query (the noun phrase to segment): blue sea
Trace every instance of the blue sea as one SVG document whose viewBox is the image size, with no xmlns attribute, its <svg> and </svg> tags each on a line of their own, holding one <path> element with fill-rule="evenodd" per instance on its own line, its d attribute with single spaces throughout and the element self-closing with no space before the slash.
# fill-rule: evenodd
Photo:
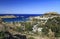
<svg viewBox="0 0 60 39">
<path fill-rule="evenodd" d="M 0 16 L 9 15 L 13 15 L 17 17 L 18 18 L 6 18 L 2 19 L 6 22 L 9 22 L 14 21 L 12 22 L 17 21 L 21 21 L 19 22 L 24 21 L 30 20 L 29 19 L 30 15 L 31 17 L 38 16 L 42 16 L 44 14 L 0 14 Z M 22 18 L 22 16 L 23 16 L 23 17 Z"/>
</svg>

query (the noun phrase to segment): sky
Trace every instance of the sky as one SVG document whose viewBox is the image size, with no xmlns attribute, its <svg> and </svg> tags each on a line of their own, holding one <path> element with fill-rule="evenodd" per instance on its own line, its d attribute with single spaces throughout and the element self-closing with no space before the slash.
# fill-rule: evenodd
<svg viewBox="0 0 60 39">
<path fill-rule="evenodd" d="M 56 12 L 60 13 L 60 0 L 0 0 L 0 14 L 43 14 L 47 12 Z"/>
</svg>

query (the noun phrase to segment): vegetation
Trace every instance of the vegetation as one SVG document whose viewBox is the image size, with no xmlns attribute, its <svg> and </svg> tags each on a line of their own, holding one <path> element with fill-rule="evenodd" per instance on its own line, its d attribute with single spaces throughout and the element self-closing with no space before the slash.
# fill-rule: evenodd
<svg viewBox="0 0 60 39">
<path fill-rule="evenodd" d="M 36 39 L 34 37 L 30 37 L 27 39 Z"/>
<path fill-rule="evenodd" d="M 17 27 L 16 31 L 19 32 L 23 32 L 22 27 Z"/>
<path fill-rule="evenodd" d="M 47 34 L 49 31 L 45 26 L 42 30 L 43 35 L 47 35 L 48 37 L 48 34 Z"/>
<path fill-rule="evenodd" d="M 32 31 L 32 27 L 30 23 L 25 23 L 25 27 L 26 29 L 24 30 L 28 31 Z"/>
<path fill-rule="evenodd" d="M 42 30 L 43 35 L 45 35 L 45 36 L 49 36 L 49 29 L 51 29 L 52 32 L 54 32 L 54 35 L 55 37 L 60 37 L 60 17 L 54 17 L 55 18 L 49 19 L 47 21 L 45 25 L 38 24 L 38 26 L 37 27 L 42 27 L 43 29 Z M 37 24 L 38 21 L 40 22 L 39 20 L 36 19 L 33 19 L 33 23 L 32 24 L 30 22 L 21 22 L 20 24 L 21 24 L 21 26 L 17 27 L 15 25 L 16 29 L 15 28 L 16 32 L 25 33 L 25 34 L 28 33 L 29 35 L 30 31 L 32 31 L 32 27 L 33 27 L 33 25 Z M 10 30 L 10 29 L 7 28 L 7 26 L 5 24 L 2 24 L 2 21 L 1 22 L 2 25 L 3 25 L 4 28 L 4 31 L 7 31 Z M 4 32 L 1 31 L 0 33 L 0 38 L 3 38 L 5 34 Z M 35 39 L 33 37 L 30 37 L 28 39 Z M 34 34 L 37 34 L 38 35 L 38 32 L 36 32 Z M 15 23 L 13 22 L 14 25 Z M 16 24 L 18 24 L 18 22 Z M 25 32 L 27 32 L 25 33 Z M 24 20 L 24 19 L 23 19 Z M 4 20 L 3 20 L 4 21 Z M 29 33 L 28 33 L 29 32 Z M 40 32 L 39 33 L 40 33 Z M 51 35 L 51 34 L 50 34 Z"/>
<path fill-rule="evenodd" d="M 2 30 L 0 33 L 0 39 L 2 39 L 4 36 L 4 32 Z"/>
<path fill-rule="evenodd" d="M 54 32 L 56 37 L 60 37 L 60 17 L 56 17 L 52 19 L 50 19 L 48 20 L 45 26 L 46 28 L 47 26 L 47 30 L 46 31 L 49 29 L 53 30 L 51 31 Z"/>
</svg>

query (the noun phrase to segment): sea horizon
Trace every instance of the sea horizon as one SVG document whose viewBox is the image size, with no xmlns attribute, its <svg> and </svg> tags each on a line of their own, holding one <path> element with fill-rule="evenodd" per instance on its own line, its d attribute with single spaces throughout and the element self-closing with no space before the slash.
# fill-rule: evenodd
<svg viewBox="0 0 60 39">
<path fill-rule="evenodd" d="M 20 21 L 25 21 L 29 20 L 29 17 L 41 16 L 44 14 L 0 14 L 0 16 L 4 16 L 8 15 L 9 16 L 13 15 L 17 17 L 15 18 L 4 18 L 2 19 L 6 22 L 12 22 L 17 21 L 22 22 Z"/>
</svg>

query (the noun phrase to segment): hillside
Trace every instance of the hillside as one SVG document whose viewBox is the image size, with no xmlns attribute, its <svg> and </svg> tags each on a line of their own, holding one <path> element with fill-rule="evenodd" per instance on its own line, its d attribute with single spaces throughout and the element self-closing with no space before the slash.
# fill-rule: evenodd
<svg viewBox="0 0 60 39">
<path fill-rule="evenodd" d="M 48 13 L 47 13 L 42 16 L 40 16 L 30 17 L 28 21 L 22 22 L 6 22 L 1 18 L 14 18 L 16 16 L 6 16 L 6 17 L 4 16 L 0 16 L 1 17 L 0 20 L 0 32 L 2 32 L 3 30 L 3 32 L 7 31 L 11 34 L 13 35 L 11 36 L 17 35 L 15 34 L 24 35 L 28 37 L 26 38 L 32 37 L 37 39 L 41 38 L 45 39 L 43 38 L 52 39 L 56 39 L 54 38 L 58 39 L 55 37 L 60 37 L 60 14 L 54 12 L 50 12 Z M 31 18 L 33 19 L 30 19 Z M 36 36 L 36 37 L 35 38 L 35 36 Z"/>
</svg>

